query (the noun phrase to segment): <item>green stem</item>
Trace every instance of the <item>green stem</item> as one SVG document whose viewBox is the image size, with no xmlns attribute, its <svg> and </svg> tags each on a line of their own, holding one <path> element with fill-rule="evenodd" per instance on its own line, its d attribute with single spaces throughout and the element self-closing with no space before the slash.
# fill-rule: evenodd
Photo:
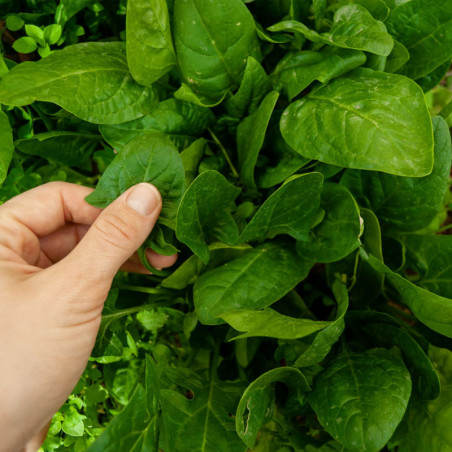
<svg viewBox="0 0 452 452">
<path fill-rule="evenodd" d="M 447 225 L 446 225 L 441 228 L 436 232 L 439 233 L 440 233 L 448 230 L 452 228 L 452 223 Z"/>
<path fill-rule="evenodd" d="M 355 260 L 354 267 L 353 275 L 351 279 L 351 284 L 349 288 L 346 290 L 349 292 L 352 290 L 355 285 L 357 281 L 357 274 L 359 259 L 359 251 L 358 251 L 355 256 Z"/>
<path fill-rule="evenodd" d="M 226 150 L 218 138 L 210 128 L 207 129 L 215 142 L 218 145 L 222 152 L 235 178 L 239 178 L 239 174 L 235 167 L 234 166 Z"/>
<path fill-rule="evenodd" d="M 173 290 L 157 288 L 153 288 L 142 286 L 138 286 L 129 284 L 121 283 L 115 283 L 114 288 L 136 292 L 149 294 L 162 295 L 167 295 L 174 294 Z"/>
<path fill-rule="evenodd" d="M 48 131 L 52 131 L 53 129 L 52 123 L 50 121 L 42 111 L 40 107 L 36 105 L 32 105 L 32 107 L 38 115 L 41 120 Z"/>
<path fill-rule="evenodd" d="M 161 277 L 166 277 L 168 276 L 172 273 L 169 271 L 160 270 L 155 268 L 150 264 L 145 252 L 145 246 L 141 246 L 143 247 L 139 248 L 138 253 L 140 259 L 145 268 L 149 271 L 154 275 Z"/>
<path fill-rule="evenodd" d="M 447 119 L 452 113 L 452 101 L 450 101 L 441 111 L 439 114 L 445 119 Z"/>
</svg>

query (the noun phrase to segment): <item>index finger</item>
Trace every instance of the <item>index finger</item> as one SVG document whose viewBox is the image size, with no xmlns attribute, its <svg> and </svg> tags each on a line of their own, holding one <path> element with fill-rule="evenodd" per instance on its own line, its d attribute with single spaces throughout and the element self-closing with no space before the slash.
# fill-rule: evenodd
<svg viewBox="0 0 452 452">
<path fill-rule="evenodd" d="M 72 223 L 89 225 L 93 223 L 102 210 L 92 206 L 83 199 L 92 192 L 93 188 L 62 182 L 51 182 L 38 187 L 17 196 L 8 201 L 0 207 L 0 227 L 4 226 L 20 233 L 20 229 L 26 228 L 38 237 L 42 237 L 50 234 L 68 223 Z"/>
</svg>

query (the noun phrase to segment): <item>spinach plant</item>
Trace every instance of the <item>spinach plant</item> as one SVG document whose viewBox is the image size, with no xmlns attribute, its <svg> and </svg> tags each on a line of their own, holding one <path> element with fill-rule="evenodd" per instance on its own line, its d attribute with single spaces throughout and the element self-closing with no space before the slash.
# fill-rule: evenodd
<svg viewBox="0 0 452 452">
<path fill-rule="evenodd" d="M 119 273 L 107 300 L 97 341 L 85 374 L 69 400 L 55 416 L 42 450 L 205 452 L 451 451 L 452 349 L 452 237 L 449 230 L 452 104 L 452 0 L 98 0 L 0 0 L 1 57 L 0 67 L 0 202 L 50 180 L 63 180 L 97 187 L 86 201 L 103 209 L 127 188 L 144 181 L 155 184 L 163 195 L 163 208 L 159 222 L 139 253 L 152 276 Z M 177 263 L 167 271 L 154 270 L 144 258 L 146 246 L 164 255 L 180 254 Z"/>
</svg>

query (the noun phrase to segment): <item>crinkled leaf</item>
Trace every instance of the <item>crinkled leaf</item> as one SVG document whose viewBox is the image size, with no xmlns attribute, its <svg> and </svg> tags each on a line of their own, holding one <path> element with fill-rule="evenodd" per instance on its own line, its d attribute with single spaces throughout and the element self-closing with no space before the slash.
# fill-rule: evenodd
<svg viewBox="0 0 452 452">
<path fill-rule="evenodd" d="M 115 158 L 103 174 L 94 192 L 86 198 L 88 202 L 103 209 L 129 188 L 139 183 L 146 182 L 155 185 L 160 192 L 163 202 L 161 214 L 164 218 L 173 219 L 176 215 L 178 205 L 185 188 L 185 173 L 179 153 L 172 143 L 162 135 L 153 133 L 136 137 Z"/>
<path fill-rule="evenodd" d="M 194 286 L 194 302 L 196 311 L 201 322 L 205 324 L 216 324 L 223 323 L 218 316 L 232 309 L 261 309 L 277 301 L 306 277 L 312 265 L 300 259 L 289 245 L 284 245 L 277 243 L 265 243 L 249 251 L 245 255 L 206 272 L 197 279 Z"/>
<path fill-rule="evenodd" d="M 156 91 L 151 87 L 143 87 L 135 83 L 128 70 L 124 44 L 120 42 L 90 42 L 66 47 L 37 62 L 27 62 L 19 64 L 0 79 L 0 102 L 13 106 L 21 106 L 30 104 L 37 100 L 55 103 L 82 119 L 90 122 L 106 124 L 115 124 L 136 119 L 152 111 L 158 101 Z"/>
<path fill-rule="evenodd" d="M 314 390 L 309 394 L 308 399 L 318 418 L 321 425 L 337 440 L 350 451 L 363 452 L 376 452 L 385 446 L 403 417 L 411 394 L 411 381 L 409 373 L 401 360 L 389 351 L 382 349 L 372 349 L 362 353 L 352 353 L 345 351 L 329 364 L 323 372 L 316 377 L 314 384 Z"/>
<path fill-rule="evenodd" d="M 142 85 L 150 85 L 169 71 L 176 63 L 176 58 L 173 47 L 167 4 L 166 0 L 155 0 L 151 2 L 144 0 L 127 0 L 126 29 L 127 59 L 130 71 L 135 80 Z"/>
<path fill-rule="evenodd" d="M 419 177 L 427 175 L 431 172 L 433 164 L 433 136 L 431 120 L 427 109 L 423 92 L 416 83 L 404 77 L 365 69 L 357 69 L 351 73 L 335 80 L 290 105 L 283 114 L 281 121 L 281 129 L 283 136 L 289 145 L 303 156 L 344 167 L 381 171 L 398 175 Z M 384 151 L 385 158 L 381 159 Z"/>
<path fill-rule="evenodd" d="M 181 201 L 177 215 L 177 222 L 176 233 L 178 240 L 190 247 L 195 254 L 200 257 L 203 262 L 207 263 L 210 255 L 208 245 L 210 241 L 218 240 L 231 245 L 237 241 L 238 235 L 238 228 L 230 212 L 235 200 L 240 193 L 240 189 L 229 183 L 220 172 L 210 170 L 202 173 L 196 178 L 185 193 Z"/>
</svg>

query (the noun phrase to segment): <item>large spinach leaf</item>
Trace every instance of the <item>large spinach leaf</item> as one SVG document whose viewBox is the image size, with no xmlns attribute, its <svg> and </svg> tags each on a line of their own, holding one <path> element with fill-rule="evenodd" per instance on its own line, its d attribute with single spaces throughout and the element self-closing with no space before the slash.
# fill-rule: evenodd
<svg viewBox="0 0 452 452">
<path fill-rule="evenodd" d="M 67 47 L 37 62 L 29 62 L 18 65 L 0 79 L 0 102 L 7 105 L 20 106 L 29 104 L 37 100 L 55 103 L 84 120 L 104 124 L 115 124 L 135 119 L 151 112 L 157 104 L 157 93 L 153 87 L 143 87 L 135 83 L 128 70 L 124 44 L 119 42 L 90 42 Z"/>
</svg>

